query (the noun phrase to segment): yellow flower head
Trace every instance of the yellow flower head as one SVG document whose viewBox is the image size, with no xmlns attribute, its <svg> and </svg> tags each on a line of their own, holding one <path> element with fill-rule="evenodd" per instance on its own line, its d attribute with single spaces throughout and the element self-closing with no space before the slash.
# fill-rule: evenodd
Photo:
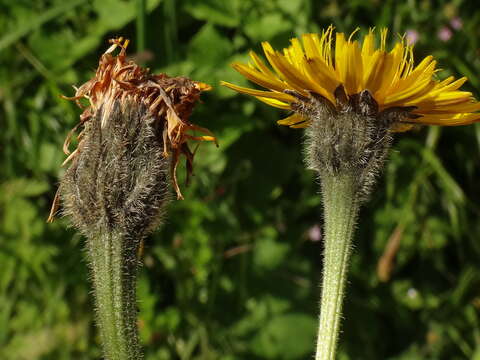
<svg viewBox="0 0 480 360">
<path fill-rule="evenodd" d="M 249 80 L 269 90 L 265 91 L 247 88 L 224 82 L 222 84 L 236 91 L 254 96 L 272 106 L 284 109 L 293 110 L 297 113 L 277 123 L 294 127 L 307 127 L 312 120 L 302 112 L 299 104 L 313 98 L 320 99 L 333 109 L 343 111 L 346 107 L 355 108 L 354 104 L 359 94 L 367 93 L 374 103 L 378 115 L 393 109 L 403 116 L 395 116 L 390 128 L 395 131 L 404 131 L 410 129 L 414 124 L 443 125 L 449 126 L 469 124 L 480 120 L 480 104 L 472 96 L 470 92 L 458 90 L 467 81 L 466 76 L 456 80 L 451 76 L 442 81 L 436 79 L 436 62 L 432 56 L 428 56 L 415 66 L 413 56 L 413 46 L 407 44 L 403 38 L 388 52 L 386 48 L 387 29 L 381 29 L 379 47 L 376 46 L 376 34 L 372 28 L 361 43 L 353 39 L 355 32 L 347 39 L 344 33 L 335 33 L 332 25 L 326 30 L 319 34 L 303 34 L 301 41 L 297 38 L 291 39 L 291 45 L 282 52 L 274 50 L 268 42 L 262 42 L 263 50 L 271 68 L 267 66 L 255 52 L 250 51 L 251 64 L 234 63 L 232 66 Z"/>
</svg>

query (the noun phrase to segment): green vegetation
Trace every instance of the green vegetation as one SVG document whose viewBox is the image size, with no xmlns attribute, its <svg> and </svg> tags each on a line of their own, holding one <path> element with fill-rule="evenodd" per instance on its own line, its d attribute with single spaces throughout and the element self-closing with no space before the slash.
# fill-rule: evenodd
<svg viewBox="0 0 480 360">
<path fill-rule="evenodd" d="M 147 360 L 221 360 L 248 359 L 302 360 L 312 358 L 317 323 L 322 244 L 318 241 L 321 205 L 313 172 L 305 171 L 301 151 L 302 131 L 277 126 L 275 121 L 287 114 L 217 85 L 220 79 L 246 85 L 245 79 L 228 66 L 234 60 L 246 60 L 249 49 L 260 50 L 260 42 L 267 39 L 276 47 L 287 46 L 289 37 L 320 30 L 332 23 L 342 32 L 387 26 L 395 33 L 417 31 L 416 58 L 433 54 L 444 70 L 439 77 L 468 75 L 467 88 L 480 97 L 480 15 L 476 1 L 396 1 L 234 0 L 150 0 L 142 1 L 104 0 L 0 0 L 0 359 L 100 359 L 99 336 L 93 325 L 92 301 L 82 238 L 61 218 L 51 224 L 45 223 L 64 159 L 61 143 L 82 112 L 75 104 L 58 97 L 73 94 L 72 84 L 79 85 L 89 79 L 109 39 L 120 34 L 133 40 L 129 52 L 156 72 L 188 76 L 215 86 L 194 110 L 193 121 L 212 130 L 219 139 L 220 149 L 205 143 L 196 152 L 195 173 L 191 186 L 183 190 L 186 201 L 172 201 L 164 227 L 145 242 L 139 285 L 139 329 Z M 480 220 L 480 125 L 454 128 L 421 128 L 396 137 L 390 159 L 370 201 L 361 212 L 362 221 L 355 238 L 339 352 L 341 360 L 352 359 L 480 359 Z M 386 255 L 388 244 L 400 243 L 393 263 Z"/>
</svg>

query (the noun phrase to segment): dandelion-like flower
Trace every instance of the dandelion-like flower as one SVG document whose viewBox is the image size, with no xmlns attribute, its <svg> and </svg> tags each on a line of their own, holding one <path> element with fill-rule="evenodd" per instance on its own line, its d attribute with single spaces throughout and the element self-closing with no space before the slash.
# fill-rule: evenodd
<svg viewBox="0 0 480 360">
<path fill-rule="evenodd" d="M 274 50 L 267 41 L 262 44 L 269 68 L 255 52 L 249 52 L 252 62 L 248 64 L 234 63 L 233 67 L 251 81 L 267 89 L 261 91 L 223 82 L 225 86 L 244 94 L 251 95 L 272 106 L 291 111 L 293 114 L 277 123 L 295 128 L 306 128 L 305 151 L 307 166 L 317 171 L 322 191 L 324 214 L 324 248 L 323 277 L 316 360 L 335 360 L 340 323 L 345 280 L 355 225 L 362 202 L 366 200 L 372 189 L 376 175 L 382 167 L 392 141 L 392 133 L 411 129 L 415 124 L 452 126 L 470 124 L 480 119 L 480 105 L 469 92 L 460 90 L 467 78 L 456 79 L 452 76 L 440 81 L 436 77 L 436 61 L 429 55 L 415 66 L 412 46 L 404 36 L 391 49 L 387 50 L 387 29 L 380 30 L 379 40 L 372 28 L 361 43 L 353 38 L 356 31 L 347 38 L 344 33 L 335 33 L 331 26 L 321 34 L 304 34 L 301 40 L 293 38 L 290 46 L 281 52 Z"/>
<path fill-rule="evenodd" d="M 362 44 L 353 38 L 356 31 L 347 38 L 344 33 L 335 33 L 332 25 L 321 34 L 304 34 L 301 42 L 298 38 L 291 39 L 291 45 L 282 52 L 274 50 L 268 42 L 263 42 L 262 46 L 266 57 L 272 68 L 271 70 L 254 51 L 250 52 L 251 64 L 234 63 L 233 67 L 251 81 L 270 90 L 266 91 L 247 88 L 224 82 L 223 84 L 239 92 L 253 96 L 272 106 L 284 109 L 294 110 L 295 114 L 279 122 L 279 124 L 294 127 L 307 127 L 312 119 L 302 110 L 304 102 L 316 98 L 328 101 L 329 105 L 341 111 L 347 106 L 354 108 L 362 94 L 368 92 L 378 113 L 393 112 L 388 109 L 401 110 L 401 115 L 391 119 L 391 129 L 395 131 L 404 131 L 409 129 L 415 124 L 438 125 L 460 125 L 469 124 L 480 119 L 480 114 L 474 112 L 480 110 L 480 104 L 473 99 L 470 92 L 458 90 L 467 81 L 466 76 L 456 80 L 451 76 L 442 81 L 436 79 L 436 62 L 432 56 L 427 56 L 415 67 L 413 53 L 413 46 L 406 43 L 405 39 L 400 39 L 389 52 L 386 47 L 387 29 L 380 30 L 379 47 L 376 47 L 377 36 L 372 28 L 364 38 Z"/>
</svg>

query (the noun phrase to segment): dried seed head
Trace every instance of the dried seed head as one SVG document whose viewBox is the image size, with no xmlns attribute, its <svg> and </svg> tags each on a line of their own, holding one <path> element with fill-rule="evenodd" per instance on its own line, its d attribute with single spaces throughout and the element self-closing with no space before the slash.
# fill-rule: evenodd
<svg viewBox="0 0 480 360">
<path fill-rule="evenodd" d="M 391 108 L 382 112 L 378 112 L 378 105 L 368 90 L 364 90 L 358 94 L 347 96 L 341 85 L 335 90 L 336 105 L 334 106 L 327 100 L 316 97 L 309 97 L 307 102 L 299 97 L 299 101 L 294 106 L 294 110 L 309 121 L 310 125 L 306 130 L 306 155 L 308 166 L 318 172 L 320 176 L 347 174 L 355 174 L 357 190 L 365 200 L 370 192 L 376 176 L 383 164 L 392 140 L 392 127 L 404 123 L 411 116 L 409 108 Z"/>
<path fill-rule="evenodd" d="M 192 171 L 194 154 L 188 147 L 187 140 L 216 141 L 215 137 L 206 129 L 190 123 L 188 119 L 202 91 L 211 89 L 208 85 L 182 77 L 172 78 L 164 74 L 152 75 L 149 71 L 126 59 L 126 49 L 128 42 L 120 38 L 111 41 L 112 45 L 101 57 L 95 76 L 77 90 L 74 99 L 81 106 L 79 99 L 88 98 L 89 105 L 80 117 L 80 122 L 68 135 L 64 145 L 64 152 L 69 155 L 65 162 L 71 164 L 60 185 L 49 219 L 51 221 L 61 199 L 64 205 L 66 214 L 71 215 L 76 226 L 86 233 L 93 230 L 116 228 L 131 234 L 142 234 L 153 229 L 161 217 L 162 210 L 168 198 L 168 186 L 170 177 L 178 198 L 182 198 L 176 176 L 176 170 L 181 154 L 186 157 L 188 178 Z M 80 127 L 82 128 L 78 136 L 78 146 L 71 154 L 68 149 L 73 133 Z M 197 136 L 187 133 L 196 130 L 207 135 Z M 119 47 L 118 56 L 111 55 Z"/>
</svg>

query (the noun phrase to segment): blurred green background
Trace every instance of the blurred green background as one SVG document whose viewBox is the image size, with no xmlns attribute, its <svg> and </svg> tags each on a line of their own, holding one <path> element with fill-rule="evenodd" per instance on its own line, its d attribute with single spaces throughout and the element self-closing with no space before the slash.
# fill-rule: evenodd
<svg viewBox="0 0 480 360">
<path fill-rule="evenodd" d="M 192 186 L 183 190 L 186 200 L 171 202 L 165 226 L 146 241 L 144 263 L 138 284 L 139 328 L 147 360 L 309 359 L 313 357 L 321 270 L 321 203 L 314 174 L 302 164 L 302 131 L 277 126 L 275 121 L 287 114 L 217 85 L 220 79 L 246 85 L 246 81 L 228 66 L 233 60 L 246 60 L 249 48 L 259 50 L 260 41 L 267 40 L 277 47 L 287 46 L 289 38 L 307 32 L 317 32 L 331 24 L 348 34 L 360 25 L 363 33 L 371 26 L 388 26 L 392 33 L 407 34 L 410 41 L 416 41 L 416 60 L 433 53 L 441 65 L 440 79 L 451 74 L 470 77 L 465 88 L 480 96 L 480 14 L 477 1 L 410 1 L 220 0 L 150 0 L 143 2 L 116 0 L 0 0 L 0 359 L 100 359 L 99 339 L 94 327 L 87 269 L 83 255 L 84 241 L 62 218 L 49 225 L 45 222 L 62 168 L 62 142 L 82 112 L 74 103 L 59 99 L 60 94 L 73 95 L 72 84 L 80 85 L 91 77 L 109 38 L 122 35 L 132 39 L 130 54 L 157 72 L 186 76 L 211 84 L 216 88 L 203 96 L 204 103 L 197 106 L 191 120 L 211 129 L 219 137 L 220 149 L 205 143 L 198 149 Z M 480 221 L 480 126 L 450 128 L 422 128 L 397 136 L 387 165 L 370 202 L 362 210 L 351 266 L 339 359 L 480 359 Z M 390 258 L 387 244 L 400 246 Z"/>
</svg>

